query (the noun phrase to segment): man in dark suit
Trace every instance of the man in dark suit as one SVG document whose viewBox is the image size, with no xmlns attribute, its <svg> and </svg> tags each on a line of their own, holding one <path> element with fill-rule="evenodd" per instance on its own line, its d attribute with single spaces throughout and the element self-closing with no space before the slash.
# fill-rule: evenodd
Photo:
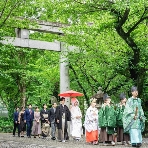
<svg viewBox="0 0 148 148">
<path fill-rule="evenodd" d="M 68 139 L 68 133 L 67 131 L 68 125 L 67 121 L 71 121 L 71 116 L 69 108 L 65 105 L 64 106 L 65 102 L 65 98 L 63 97 L 61 98 L 60 99 L 60 104 L 61 105 L 57 106 L 56 111 L 56 119 L 58 131 L 58 138 L 59 142 L 66 142 L 64 141 Z"/>
<path fill-rule="evenodd" d="M 14 122 L 14 127 L 13 132 L 13 136 L 15 136 L 16 128 L 18 129 L 18 135 L 20 138 L 20 130 L 18 121 L 19 113 L 19 107 L 17 107 L 16 106 L 15 111 L 13 115 L 14 117 L 13 116 Z"/>
<path fill-rule="evenodd" d="M 49 119 L 51 127 L 51 134 L 52 138 L 50 139 L 55 140 L 56 139 L 55 136 L 56 126 L 55 121 L 56 113 L 55 115 L 57 105 L 58 104 L 54 103 L 53 102 L 52 107 L 49 111 Z"/>
<path fill-rule="evenodd" d="M 28 109 L 25 110 L 24 117 L 24 122 L 26 122 L 27 126 L 27 137 L 30 138 L 31 138 L 31 131 L 34 117 L 34 109 L 33 111 L 32 106 L 33 105 L 29 104 Z"/>
</svg>

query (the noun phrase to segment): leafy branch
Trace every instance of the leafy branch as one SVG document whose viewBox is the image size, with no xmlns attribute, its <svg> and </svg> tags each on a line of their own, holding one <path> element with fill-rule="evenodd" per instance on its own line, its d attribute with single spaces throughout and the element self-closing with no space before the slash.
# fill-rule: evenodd
<svg viewBox="0 0 148 148">
<path fill-rule="evenodd" d="M 120 21 L 118 25 L 121 27 L 122 25 L 123 27 L 123 25 L 126 21 L 128 18 L 130 10 L 131 9 L 127 8 L 126 9 L 123 16 Z"/>
<path fill-rule="evenodd" d="M 4 6 L 0 14 L 0 19 L 1 19 L 3 15 L 6 8 L 6 7 L 8 0 L 5 0 Z"/>
<path fill-rule="evenodd" d="M 140 21 L 138 21 L 131 27 L 127 33 L 128 35 L 134 30 L 135 30 L 136 27 L 143 21 L 147 19 L 148 19 L 148 16 L 143 17 L 148 10 L 146 7 L 140 19 L 138 20 Z"/>
<path fill-rule="evenodd" d="M 94 3 L 96 3 L 92 5 L 90 2 L 89 7 L 91 8 L 95 8 L 97 10 L 108 10 L 108 8 L 106 7 L 102 7 L 102 5 L 98 5 L 95 1 Z M 75 2 L 84 6 L 85 4 L 86 6 L 86 3 L 78 1 L 79 0 L 74 0 Z"/>
<path fill-rule="evenodd" d="M 4 25 L 11 15 L 14 10 L 21 5 L 22 1 L 18 3 L 17 2 L 12 6 L 9 12 L 3 21 L 0 25 L 0 28 Z M 2 12 L 3 14 L 6 8 L 6 6 L 5 7 L 4 5 L 3 12 Z M 6 5 L 6 1 L 7 2 L 6 0 L 5 5 Z M 1 16 L 2 17 L 2 13 Z"/>
<path fill-rule="evenodd" d="M 114 75 L 110 78 L 109 79 L 107 82 L 108 82 L 105 88 L 104 89 L 105 93 L 106 91 L 109 86 L 111 82 L 117 75 L 116 73 L 115 75 Z"/>
<path fill-rule="evenodd" d="M 71 69 L 75 76 L 77 82 L 79 86 L 82 90 L 86 100 L 87 104 L 88 106 L 89 104 L 89 99 L 86 92 L 84 88 L 80 82 L 77 74 L 75 70 L 71 64 L 69 64 L 69 68 Z"/>
</svg>

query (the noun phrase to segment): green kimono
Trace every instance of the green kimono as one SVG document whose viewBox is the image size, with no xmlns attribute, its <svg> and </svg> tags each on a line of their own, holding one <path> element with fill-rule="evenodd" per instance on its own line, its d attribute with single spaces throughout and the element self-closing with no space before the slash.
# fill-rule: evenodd
<svg viewBox="0 0 148 148">
<path fill-rule="evenodd" d="M 124 130 L 125 132 L 129 131 L 130 135 L 131 143 L 142 143 L 142 137 L 141 132 L 145 131 L 144 130 L 145 124 L 145 118 L 143 110 L 141 104 L 141 99 L 139 98 L 135 98 L 137 99 L 130 97 L 132 98 L 129 98 L 126 104 L 125 109 L 123 115 L 123 124 Z M 136 107 L 138 107 L 137 118 L 136 120 L 133 119 L 135 115 Z"/>
<path fill-rule="evenodd" d="M 100 127 L 104 128 L 107 127 L 107 133 L 110 134 L 114 134 L 114 129 L 116 126 L 116 113 L 113 106 L 105 106 L 103 104 L 99 112 L 99 127 L 102 128 Z"/>
<path fill-rule="evenodd" d="M 123 104 L 121 107 L 119 103 L 116 109 L 116 115 L 117 123 L 117 127 L 119 127 L 123 128 L 123 122 L 122 117 L 123 119 L 123 114 L 125 107 Z"/>
</svg>

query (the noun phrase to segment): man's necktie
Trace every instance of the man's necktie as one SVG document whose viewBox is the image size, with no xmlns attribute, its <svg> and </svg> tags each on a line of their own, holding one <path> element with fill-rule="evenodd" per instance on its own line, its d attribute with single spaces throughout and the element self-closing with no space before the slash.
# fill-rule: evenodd
<svg viewBox="0 0 148 148">
<path fill-rule="evenodd" d="M 30 114 L 30 116 L 32 112 L 31 109 L 29 110 Z"/>
</svg>

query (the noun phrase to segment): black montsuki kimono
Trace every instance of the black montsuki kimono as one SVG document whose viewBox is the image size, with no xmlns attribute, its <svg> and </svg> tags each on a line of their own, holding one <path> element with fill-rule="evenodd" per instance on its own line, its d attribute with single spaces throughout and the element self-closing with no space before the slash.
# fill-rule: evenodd
<svg viewBox="0 0 148 148">
<path fill-rule="evenodd" d="M 67 121 L 71 121 L 71 115 L 69 109 L 65 104 L 63 108 L 62 104 L 58 106 L 57 105 L 56 112 L 56 121 L 59 120 L 59 123 L 57 123 L 57 127 L 58 129 L 62 129 L 62 118 L 64 112 L 65 114 L 65 129 L 67 129 L 68 128 Z"/>
</svg>

